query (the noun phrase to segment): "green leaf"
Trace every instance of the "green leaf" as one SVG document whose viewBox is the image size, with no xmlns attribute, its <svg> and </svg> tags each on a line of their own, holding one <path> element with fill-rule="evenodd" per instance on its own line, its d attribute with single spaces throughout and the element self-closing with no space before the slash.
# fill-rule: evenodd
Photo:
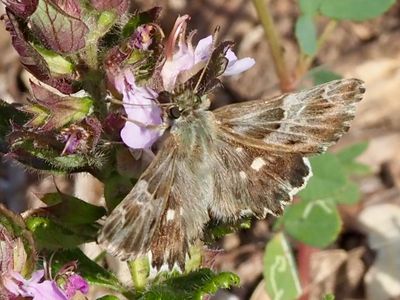
<svg viewBox="0 0 400 300">
<path fill-rule="evenodd" d="M 363 153 L 368 147 L 368 141 L 363 143 L 355 144 L 337 153 L 338 158 L 341 163 L 344 170 L 348 175 L 366 175 L 372 172 L 370 166 L 355 161 L 355 159 Z"/>
<path fill-rule="evenodd" d="M 17 109 L 15 105 L 10 104 L 0 99 L 0 153 L 3 152 L 3 153 L 7 152 L 6 141 L 6 136 L 11 130 L 11 123 L 15 123 L 21 125 L 25 123 L 28 119 L 28 115 L 21 111 Z"/>
<path fill-rule="evenodd" d="M 285 229 L 288 233 L 296 239 L 304 243 L 315 247 L 322 248 L 327 246 L 333 242 L 337 237 L 341 228 L 341 219 L 336 207 L 331 201 L 317 200 L 312 201 L 302 201 L 292 205 L 286 209 L 283 217 L 284 221 Z"/>
<path fill-rule="evenodd" d="M 299 4 L 301 12 L 304 14 L 314 15 L 317 13 L 320 6 L 323 0 L 299 0 Z"/>
<path fill-rule="evenodd" d="M 213 294 L 222 288 L 228 288 L 235 285 L 235 286 L 239 284 L 240 280 L 238 276 L 232 273 L 224 272 L 216 274 L 208 269 L 200 269 L 200 270 L 184 275 L 180 275 L 172 273 L 171 277 L 161 283 L 150 286 L 148 290 L 141 295 L 138 299 L 143 300 L 199 300 L 203 299 L 203 296 L 207 294 Z"/>
<path fill-rule="evenodd" d="M 298 195 L 304 200 L 316 200 L 320 199 L 329 198 L 337 190 L 343 187 L 347 183 L 347 179 L 343 170 L 340 162 L 338 158 L 334 155 L 329 153 L 325 153 L 325 154 L 314 157 L 310 159 L 310 162 L 312 167 L 313 175 L 309 181 L 305 189 L 301 191 Z"/>
<path fill-rule="evenodd" d="M 318 85 L 329 82 L 330 81 L 340 79 L 342 78 L 342 76 L 338 74 L 331 71 L 318 68 L 319 69 L 314 69 L 309 72 L 309 74 L 312 78 L 314 82 L 315 85 Z"/>
<path fill-rule="evenodd" d="M 335 296 L 332 294 L 328 294 L 324 296 L 323 300 L 335 300 Z"/>
<path fill-rule="evenodd" d="M 332 200 L 333 200 L 338 204 L 346 204 L 350 205 L 355 204 L 359 201 L 361 197 L 361 193 L 357 184 L 353 183 L 354 182 L 349 181 L 345 186 L 340 189 L 333 195 Z"/>
<path fill-rule="evenodd" d="M 308 14 L 300 16 L 297 20 L 296 24 L 295 33 L 296 37 L 302 52 L 310 56 L 314 55 L 317 50 L 317 32 L 314 21 L 313 16 Z"/>
<path fill-rule="evenodd" d="M 97 300 L 119 300 L 121 299 L 117 297 L 112 295 L 107 295 L 100 298 L 97 298 Z"/>
<path fill-rule="evenodd" d="M 335 19 L 342 20 L 363 21 L 377 17 L 387 11 L 395 2 L 395 0 L 328 0 L 323 0 L 320 9 L 321 13 L 326 16 Z"/>
<path fill-rule="evenodd" d="M 50 207 L 43 208 L 50 213 L 55 216 L 56 216 L 58 221 L 64 224 L 70 224 L 74 225 L 89 224 L 93 223 L 97 220 L 104 216 L 106 212 L 104 208 L 90 204 L 75 197 L 68 195 L 60 193 L 49 193 L 40 199 Z"/>
<path fill-rule="evenodd" d="M 46 62 L 52 74 L 71 74 L 75 71 L 75 67 L 73 63 L 72 63 L 67 59 L 60 55 L 56 52 L 45 48 L 40 45 L 32 45 L 35 49 L 43 58 Z"/>
<path fill-rule="evenodd" d="M 363 153 L 368 147 L 368 142 L 363 143 L 359 143 L 351 146 L 337 153 L 337 156 L 340 161 L 345 172 L 349 175 L 365 175 L 370 173 L 371 171 L 370 167 L 364 164 L 359 163 L 354 160 Z"/>
<path fill-rule="evenodd" d="M 52 261 L 53 263 L 52 268 L 53 274 L 56 274 L 61 267 L 68 263 L 72 261 L 77 261 L 79 268 L 79 274 L 85 278 L 91 285 L 97 285 L 109 288 L 118 291 L 124 291 L 124 287 L 119 281 L 113 274 L 97 264 L 90 259 L 79 249 L 75 248 L 76 249 L 60 251 L 56 252 L 53 260 Z"/>
<path fill-rule="evenodd" d="M 273 239 L 268 242 L 264 256 L 264 277 L 266 289 L 268 294 L 271 299 L 290 300 L 297 299 L 301 294 L 301 288 L 294 260 L 287 241 L 285 237 L 282 233 L 277 233 Z"/>
<path fill-rule="evenodd" d="M 337 153 L 337 156 L 342 163 L 345 164 L 350 163 L 363 153 L 365 152 L 368 147 L 368 142 L 361 142 L 363 143 L 358 143 L 344 149 Z"/>
<path fill-rule="evenodd" d="M 28 216 L 25 220 L 28 229 L 33 233 L 37 247 L 43 249 L 43 248 L 51 250 L 64 249 L 70 249 L 87 242 L 95 241 L 97 235 L 98 227 L 93 225 L 71 226 L 66 227 L 47 217 L 37 216 Z"/>
</svg>

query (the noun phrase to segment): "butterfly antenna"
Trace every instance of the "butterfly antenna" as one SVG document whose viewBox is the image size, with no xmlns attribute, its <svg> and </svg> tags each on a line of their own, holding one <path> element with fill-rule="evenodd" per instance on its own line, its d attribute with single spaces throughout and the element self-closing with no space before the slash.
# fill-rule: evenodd
<svg viewBox="0 0 400 300">
<path fill-rule="evenodd" d="M 210 63 L 212 57 L 212 53 L 216 46 L 217 41 L 219 32 L 220 30 L 220 26 L 217 26 L 213 34 L 213 38 L 211 50 L 211 54 L 207 61 L 207 62 L 204 68 L 203 69 L 198 81 L 197 81 L 196 85 L 194 89 L 194 93 L 197 94 L 200 84 Z"/>
</svg>

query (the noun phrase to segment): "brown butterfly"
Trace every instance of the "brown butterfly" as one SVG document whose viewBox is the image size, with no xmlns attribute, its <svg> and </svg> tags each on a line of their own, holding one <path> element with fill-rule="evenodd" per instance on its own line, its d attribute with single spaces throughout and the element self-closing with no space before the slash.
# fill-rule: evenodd
<svg viewBox="0 0 400 300">
<path fill-rule="evenodd" d="M 189 245 L 195 240 L 202 237 L 204 225 L 210 220 L 233 221 L 250 214 L 263 219 L 267 214 L 280 215 L 295 193 L 304 187 L 312 173 L 307 156 L 323 152 L 347 131 L 355 114 L 356 105 L 362 98 L 364 91 L 363 82 L 357 79 L 335 80 L 301 92 L 225 106 L 209 112 L 206 96 L 200 97 L 189 90 L 171 96 L 172 103 L 167 119 L 169 127 L 161 148 L 149 167 L 142 175 L 133 189 L 107 218 L 99 238 L 99 243 L 112 254 L 124 259 L 131 259 L 151 253 L 153 265 L 159 267 L 166 262 L 171 267 L 176 262 L 183 267 Z"/>
</svg>

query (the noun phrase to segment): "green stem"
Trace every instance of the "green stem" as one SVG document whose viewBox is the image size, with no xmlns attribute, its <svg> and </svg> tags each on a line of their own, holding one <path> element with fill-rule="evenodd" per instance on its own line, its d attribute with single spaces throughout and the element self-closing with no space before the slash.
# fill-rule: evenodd
<svg viewBox="0 0 400 300">
<path fill-rule="evenodd" d="M 280 37 L 274 23 L 270 10 L 269 5 L 265 3 L 265 0 L 252 0 L 265 32 L 266 39 L 269 45 L 273 59 L 276 72 L 280 81 L 280 86 L 281 90 L 285 92 L 293 90 L 293 82 L 292 77 L 289 72 L 284 58 L 284 49 L 281 42 Z"/>
<path fill-rule="evenodd" d="M 147 280 L 150 273 L 150 265 L 148 257 L 144 256 L 135 260 L 128 261 L 128 265 L 130 272 L 132 280 L 134 286 L 137 291 L 143 291 L 147 283 Z"/>
</svg>

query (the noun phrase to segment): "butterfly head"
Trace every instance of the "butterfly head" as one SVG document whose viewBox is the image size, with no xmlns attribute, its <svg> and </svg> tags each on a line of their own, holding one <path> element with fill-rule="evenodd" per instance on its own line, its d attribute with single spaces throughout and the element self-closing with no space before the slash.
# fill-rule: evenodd
<svg viewBox="0 0 400 300">
<path fill-rule="evenodd" d="M 161 92 L 158 100 L 162 103 L 164 102 L 170 103 L 166 110 L 166 114 L 169 119 L 178 119 L 183 116 L 187 116 L 191 114 L 197 110 L 204 110 L 209 108 L 210 102 L 206 96 L 201 96 L 189 89 L 184 89 L 184 90 L 177 92 L 176 91 L 172 93 L 166 92 Z"/>
</svg>

